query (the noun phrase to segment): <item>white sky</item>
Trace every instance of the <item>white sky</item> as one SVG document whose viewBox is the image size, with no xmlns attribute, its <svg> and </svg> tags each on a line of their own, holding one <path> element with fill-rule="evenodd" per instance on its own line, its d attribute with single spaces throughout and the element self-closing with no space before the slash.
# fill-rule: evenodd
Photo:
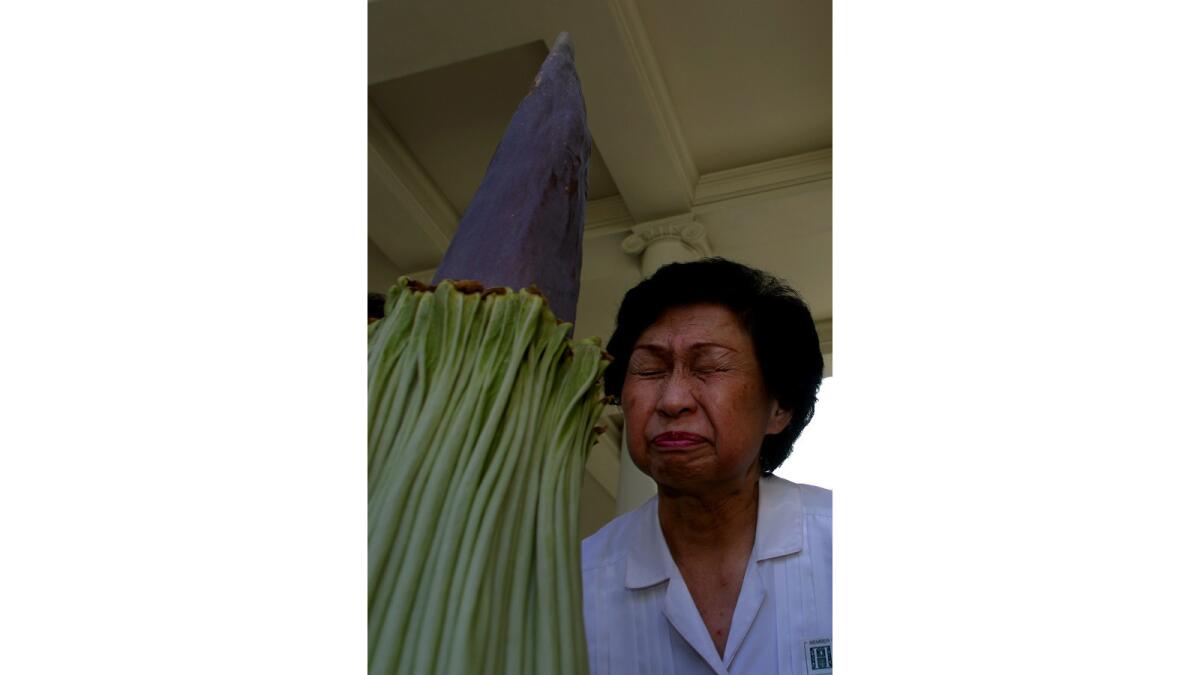
<svg viewBox="0 0 1200 675">
<path fill-rule="evenodd" d="M 837 407 L 836 387 L 832 385 L 832 377 L 827 377 L 822 382 L 813 418 L 794 444 L 792 453 L 784 463 L 776 469 L 775 474 L 793 482 L 810 484 L 830 489 L 836 489 L 838 448 L 836 439 L 840 437 L 836 432 L 839 425 L 836 419 Z"/>
</svg>

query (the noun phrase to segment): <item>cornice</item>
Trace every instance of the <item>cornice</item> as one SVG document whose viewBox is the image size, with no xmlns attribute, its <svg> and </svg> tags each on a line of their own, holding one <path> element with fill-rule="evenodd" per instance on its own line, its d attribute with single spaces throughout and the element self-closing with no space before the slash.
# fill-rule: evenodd
<svg viewBox="0 0 1200 675">
<path fill-rule="evenodd" d="M 824 149 L 769 161 L 706 174 L 701 177 L 696 188 L 693 206 L 708 205 L 737 198 L 775 191 L 803 184 L 832 180 L 832 149 Z"/>
</svg>

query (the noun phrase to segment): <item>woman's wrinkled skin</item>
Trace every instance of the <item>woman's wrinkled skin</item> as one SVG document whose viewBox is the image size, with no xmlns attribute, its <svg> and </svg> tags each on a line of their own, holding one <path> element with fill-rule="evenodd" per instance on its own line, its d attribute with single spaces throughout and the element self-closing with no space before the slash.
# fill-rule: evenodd
<svg viewBox="0 0 1200 675">
<path fill-rule="evenodd" d="M 630 455 L 636 465 L 658 483 L 658 516 L 663 536 L 719 654 L 723 654 L 745 571 L 752 551 L 756 529 L 760 468 L 759 451 L 764 435 L 782 432 L 792 417 L 768 394 L 750 336 L 730 310 L 718 304 L 694 304 L 669 309 L 639 337 L 633 349 L 621 395 Z"/>
<path fill-rule="evenodd" d="M 698 495 L 755 483 L 759 475 L 758 450 L 764 435 L 780 432 L 791 419 L 767 393 L 750 336 L 732 312 L 718 304 L 698 304 L 669 309 L 639 337 L 632 352 L 621 397 L 627 425 L 629 452 L 635 464 L 662 488 Z M 705 439 L 690 448 L 665 448 L 653 442 L 661 433 L 674 431 L 690 432 Z"/>
</svg>

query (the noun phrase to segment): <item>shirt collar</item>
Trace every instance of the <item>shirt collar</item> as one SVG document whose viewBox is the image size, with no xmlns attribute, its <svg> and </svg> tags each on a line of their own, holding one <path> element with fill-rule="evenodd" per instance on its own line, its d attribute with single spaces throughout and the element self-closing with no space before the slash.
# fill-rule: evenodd
<svg viewBox="0 0 1200 675">
<path fill-rule="evenodd" d="M 802 551 L 805 538 L 806 521 L 799 492 L 794 485 L 783 479 L 772 476 L 767 476 L 759 480 L 759 508 L 754 555 L 757 562 Z"/>
<path fill-rule="evenodd" d="M 798 491 L 789 489 L 787 481 L 771 476 L 759 479 L 759 504 L 753 557 L 757 562 L 802 551 L 805 533 L 805 520 Z M 645 588 L 669 579 L 676 568 L 662 533 L 658 517 L 658 498 L 657 495 L 639 508 L 635 516 L 636 521 L 626 559 L 625 587 L 631 589 Z"/>
<path fill-rule="evenodd" d="M 668 579 L 674 564 L 662 533 L 658 517 L 658 497 L 655 496 L 639 508 L 636 515 L 636 525 L 631 539 L 626 561 L 626 573 L 625 586 L 630 589 L 635 589 L 648 587 Z"/>
</svg>

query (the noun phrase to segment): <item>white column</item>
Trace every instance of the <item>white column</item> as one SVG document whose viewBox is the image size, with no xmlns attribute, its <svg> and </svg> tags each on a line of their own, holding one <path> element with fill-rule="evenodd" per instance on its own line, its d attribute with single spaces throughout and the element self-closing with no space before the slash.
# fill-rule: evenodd
<svg viewBox="0 0 1200 675">
<path fill-rule="evenodd" d="M 622 243 L 623 250 L 630 255 L 640 256 L 642 277 L 649 277 L 660 267 L 669 263 L 693 261 L 712 255 L 703 225 L 695 220 L 691 213 L 685 215 L 634 225 L 631 233 Z"/>
<path fill-rule="evenodd" d="M 694 261 L 712 255 L 703 225 L 695 221 L 693 215 L 689 214 L 638 224 L 632 228 L 632 233 L 622 243 L 623 250 L 630 255 L 640 256 L 642 277 L 649 277 L 662 266 L 670 263 Z M 618 515 L 631 511 L 656 494 L 657 487 L 653 480 L 641 472 L 632 461 L 628 449 L 628 426 L 624 425 L 617 490 L 616 505 Z"/>
</svg>

